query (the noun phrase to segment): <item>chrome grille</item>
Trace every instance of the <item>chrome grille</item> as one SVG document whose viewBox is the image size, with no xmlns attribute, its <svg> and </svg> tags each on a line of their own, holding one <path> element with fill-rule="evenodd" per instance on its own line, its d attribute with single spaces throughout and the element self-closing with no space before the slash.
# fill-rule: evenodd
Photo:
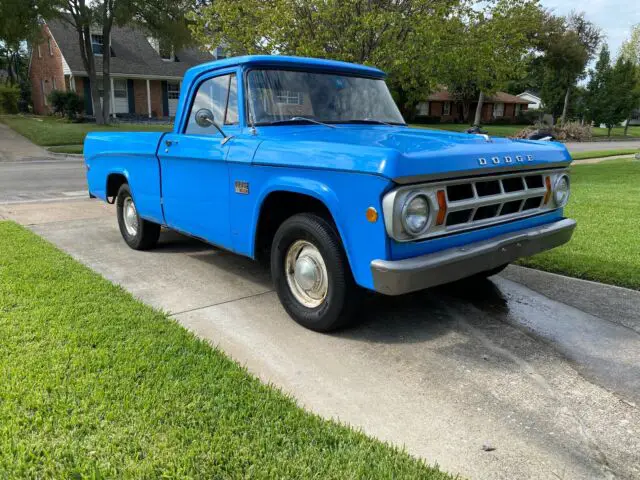
<svg viewBox="0 0 640 480">
<path fill-rule="evenodd" d="M 466 180 L 442 185 L 446 193 L 447 207 L 447 213 L 443 228 L 447 231 L 484 224 L 495 220 L 502 221 L 508 218 L 517 218 L 519 214 L 528 215 L 542 207 L 546 191 L 543 173 L 532 173 Z"/>
<path fill-rule="evenodd" d="M 424 239 L 519 219 L 557 209 L 550 195 L 546 204 L 544 202 L 547 190 L 545 177 L 549 177 L 549 184 L 554 186 L 556 177 L 566 172 L 565 168 L 542 171 L 525 171 L 514 173 L 435 182 L 421 185 L 403 186 L 386 196 L 383 203 L 385 214 L 385 222 L 390 222 L 389 234 L 398 241 L 408 241 Z M 392 221 L 393 215 L 398 215 L 401 207 L 407 195 L 418 190 L 429 198 L 432 213 L 429 228 L 418 237 L 412 237 L 397 227 L 398 223 Z M 441 224 L 436 221 L 439 210 L 438 191 L 445 192 L 446 214 Z"/>
</svg>

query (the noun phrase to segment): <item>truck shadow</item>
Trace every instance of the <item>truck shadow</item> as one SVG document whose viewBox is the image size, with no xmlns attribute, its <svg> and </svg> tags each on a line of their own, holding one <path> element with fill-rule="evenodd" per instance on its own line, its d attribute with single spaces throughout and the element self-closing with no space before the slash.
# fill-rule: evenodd
<svg viewBox="0 0 640 480">
<path fill-rule="evenodd" d="M 384 343 L 406 343 L 427 341 L 459 327 L 457 326 L 460 309 L 474 308 L 483 313 L 482 317 L 495 319 L 508 315 L 509 309 L 507 300 L 498 287 L 489 279 L 468 279 L 423 291 L 396 297 L 392 297 L 365 291 L 359 306 L 353 326 L 333 334 L 340 337 Z M 215 268 L 263 286 L 268 289 L 272 288 L 270 274 L 268 268 L 260 263 L 221 249 L 194 238 L 171 231 L 163 231 L 160 241 L 154 252 L 168 254 L 181 254 L 205 263 Z"/>
</svg>

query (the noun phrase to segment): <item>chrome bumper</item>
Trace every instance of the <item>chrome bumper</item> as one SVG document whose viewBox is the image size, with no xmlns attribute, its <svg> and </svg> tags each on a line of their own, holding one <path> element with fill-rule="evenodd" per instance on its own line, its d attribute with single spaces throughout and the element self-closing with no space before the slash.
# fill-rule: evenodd
<svg viewBox="0 0 640 480">
<path fill-rule="evenodd" d="M 556 222 L 503 235 L 487 240 L 445 250 L 418 257 L 395 261 L 373 260 L 371 264 L 375 291 L 389 295 L 397 295 L 419 290 L 455 281 L 499 266 L 513 261 L 519 258 L 529 256 L 561 245 L 569 241 L 576 226 L 576 221 L 569 219 L 563 219 Z"/>
</svg>

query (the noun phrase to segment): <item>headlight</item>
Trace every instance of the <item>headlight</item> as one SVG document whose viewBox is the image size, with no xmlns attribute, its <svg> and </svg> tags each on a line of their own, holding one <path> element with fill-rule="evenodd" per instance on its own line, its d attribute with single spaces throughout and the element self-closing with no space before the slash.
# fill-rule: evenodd
<svg viewBox="0 0 640 480">
<path fill-rule="evenodd" d="M 402 211 L 402 223 L 406 232 L 414 236 L 418 235 L 424 231 L 428 225 L 430 212 L 429 201 L 425 195 L 418 193 L 412 193 L 406 199 Z"/>
<path fill-rule="evenodd" d="M 561 175 L 555 182 L 553 195 L 554 197 L 554 201 L 558 207 L 563 207 L 567 204 L 570 194 L 570 183 L 568 175 Z"/>
</svg>

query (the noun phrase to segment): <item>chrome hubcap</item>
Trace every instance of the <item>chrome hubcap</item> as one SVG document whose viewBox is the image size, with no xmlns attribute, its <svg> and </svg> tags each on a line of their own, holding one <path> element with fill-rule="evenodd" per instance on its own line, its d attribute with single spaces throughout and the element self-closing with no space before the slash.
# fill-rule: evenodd
<svg viewBox="0 0 640 480">
<path fill-rule="evenodd" d="M 123 203 L 123 217 L 126 230 L 129 235 L 134 236 L 137 234 L 138 226 L 138 218 L 136 208 L 132 198 L 130 197 L 126 197 Z"/>
<path fill-rule="evenodd" d="M 285 269 L 287 281 L 290 289 L 296 299 L 307 308 L 314 308 L 319 306 L 326 298 L 328 290 L 328 275 L 325 263 L 319 251 L 314 245 L 307 241 L 303 240 L 298 240 L 292 244 L 287 252 L 285 259 Z"/>
</svg>

